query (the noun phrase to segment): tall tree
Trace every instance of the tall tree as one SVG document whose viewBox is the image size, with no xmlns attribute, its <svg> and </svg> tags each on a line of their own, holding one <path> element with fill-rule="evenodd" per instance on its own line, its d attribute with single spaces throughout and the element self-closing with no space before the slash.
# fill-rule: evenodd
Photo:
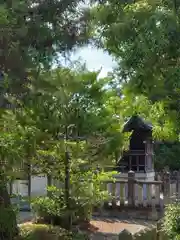
<svg viewBox="0 0 180 240">
<path fill-rule="evenodd" d="M 123 141 L 120 129 L 120 122 L 118 117 L 111 115 L 111 110 L 106 103 L 107 99 L 105 86 L 108 79 L 98 79 L 98 73 L 94 72 L 90 72 L 85 69 L 72 70 L 59 68 L 50 72 L 42 73 L 38 81 L 33 82 L 32 94 L 28 97 L 24 110 L 28 112 L 28 119 L 32 119 L 35 125 L 41 132 L 46 134 L 44 142 L 40 144 L 40 150 L 38 152 L 44 161 L 41 160 L 42 164 L 38 161 L 38 166 L 49 174 L 57 178 L 61 177 L 61 181 L 65 181 L 66 204 L 69 209 L 69 205 L 70 171 L 73 175 L 77 175 L 81 171 L 83 172 L 84 167 L 90 169 L 99 165 L 103 165 L 106 160 L 112 161 L 110 158 L 116 149 L 121 147 Z M 113 142 L 115 147 L 113 149 Z"/>
<path fill-rule="evenodd" d="M 13 1 L 0 1 L 0 23 L 1 27 L 0 42 L 0 90 L 1 94 L 0 103 L 0 107 L 8 105 L 4 96 L 7 93 L 21 94 L 26 89 L 24 86 L 31 80 L 32 76 L 36 78 L 41 68 L 48 69 L 52 64 L 58 54 L 63 54 L 68 51 L 73 49 L 73 47 L 80 45 L 88 41 L 89 34 L 87 18 L 88 20 L 88 10 L 81 6 L 82 1 L 55 1 L 25 1 L 27 0 L 19 1 L 17 0 Z M 13 151 L 17 153 L 17 157 L 19 149 L 15 144 L 15 134 L 17 129 L 14 128 L 13 132 L 1 133 L 1 142 L 3 143 L 1 147 L 1 157 L 5 155 L 6 160 L 10 163 L 11 158 L 7 160 Z M 11 208 L 6 186 L 6 179 L 4 176 L 4 169 L 0 176 L 1 185 L 0 188 L 1 197 L 7 204 L 4 209 L 5 210 Z M 14 214 L 9 213 L 13 216 L 12 225 L 7 230 L 7 226 L 0 230 L 1 234 L 3 231 L 7 233 L 4 237 L 9 240 L 14 237 L 12 227 L 16 225 Z M 12 127 L 5 125 L 4 117 L 0 121 L 1 121 L 4 131 Z M 24 137 L 26 143 L 29 134 L 28 129 L 25 129 Z M 10 148 L 12 151 L 7 152 L 8 143 L 10 144 Z M 26 146 L 30 151 L 30 142 Z M 4 207 L 3 202 L 0 207 Z M 17 160 L 14 164 L 18 164 Z"/>
<path fill-rule="evenodd" d="M 32 94 L 27 97 L 27 104 L 32 103 L 28 107 L 33 107 L 32 117 L 35 119 L 36 125 L 42 131 L 48 131 L 53 137 L 58 139 L 59 134 L 65 134 L 65 126 L 74 126 L 74 127 L 70 134 L 73 136 L 84 136 L 87 140 L 94 133 L 105 137 L 107 131 L 111 132 L 110 126 L 115 123 L 115 131 L 119 129 L 119 135 L 121 135 L 121 131 L 122 119 L 119 119 L 113 112 L 113 110 L 108 103 L 108 99 L 110 95 L 110 91 L 105 87 L 109 79 L 105 78 L 98 79 L 98 72 L 90 72 L 82 66 L 72 70 L 63 68 L 56 69 L 42 74 L 39 79 L 33 83 L 33 87 Z M 30 101 L 31 97 L 33 101 Z"/>
<path fill-rule="evenodd" d="M 77 172 L 85 166 L 92 168 L 97 166 L 97 164 L 103 164 L 114 152 L 113 143 L 120 142 L 114 146 L 120 148 L 123 143 L 122 134 L 118 125 L 122 122 L 115 116 L 111 116 L 111 110 L 106 103 L 107 99 L 106 94 L 107 90 L 105 87 L 107 79 L 98 79 L 98 73 L 94 72 L 90 72 L 85 69 L 72 70 L 59 68 L 48 72 L 42 72 L 37 80 L 35 79 L 29 89 L 30 94 L 25 97 L 24 101 L 20 101 L 11 102 L 17 107 L 6 112 L 1 119 L 2 129 L 1 136 L 2 140 L 0 156 L 7 158 L 6 168 L 9 170 L 4 172 L 5 176 L 9 175 L 13 169 L 18 167 L 23 159 L 26 164 L 36 166 L 42 171 L 57 178 L 66 179 L 66 191 L 69 192 L 69 172 Z M 68 146 L 71 163 L 65 159 L 65 151 Z M 71 130 L 67 137 L 66 134 L 67 128 Z M 10 145 L 11 151 L 6 151 Z M 113 132 L 115 135 L 112 134 L 111 126 L 113 126 Z M 4 181 L 5 186 L 8 181 Z M 9 164 L 12 157 L 13 161 Z"/>
<path fill-rule="evenodd" d="M 0 42 L 0 71 L 4 74 L 8 74 L 9 78 L 8 90 L 12 92 L 21 92 L 21 88 L 31 76 L 33 69 L 33 74 L 37 73 L 39 68 L 51 66 L 58 54 L 63 54 L 68 51 L 73 49 L 74 46 L 80 45 L 88 41 L 89 33 L 87 18 L 88 20 L 88 9 L 82 6 L 83 1 L 80 0 L 76 1 L 63 0 L 57 1 L 58 0 L 51 1 L 47 0 L 43 1 L 29 1 L 25 0 L 21 1 L 16 0 L 12 1 L 0 1 L 0 23 L 1 27 Z"/>
<path fill-rule="evenodd" d="M 176 119 L 178 122 L 180 110 L 178 98 L 179 100 L 179 43 L 180 33 L 179 16 L 180 4 L 176 1 L 160 0 L 147 1 L 149 0 L 131 1 L 115 1 L 104 1 L 104 4 L 97 5 L 92 12 L 98 32 L 97 37 L 97 42 L 115 58 L 118 64 L 117 71 L 117 77 L 122 86 L 135 95 L 141 94 L 145 94 L 151 102 L 161 101 L 163 102 L 168 113 L 172 114 L 172 120 Z"/>
<path fill-rule="evenodd" d="M 13 174 L 14 167 L 18 168 L 23 158 L 23 152 L 22 143 L 21 132 L 14 117 L 12 118 L 12 114 L 8 114 L 0 118 L 0 123 L 1 129 L 0 140 L 1 144 L 0 151 L 0 167 L 1 165 L 0 172 L 0 209 L 2 216 L 0 223 L 0 238 L 4 240 L 4 239 L 8 240 L 9 239 L 14 239 L 14 237 L 18 232 L 16 219 L 16 215 L 12 207 L 9 194 L 7 190 L 7 186 Z"/>
</svg>

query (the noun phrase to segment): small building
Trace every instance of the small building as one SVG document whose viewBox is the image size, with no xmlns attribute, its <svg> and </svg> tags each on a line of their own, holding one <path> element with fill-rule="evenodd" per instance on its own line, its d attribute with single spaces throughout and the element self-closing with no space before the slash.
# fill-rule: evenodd
<svg viewBox="0 0 180 240">
<path fill-rule="evenodd" d="M 130 139 L 129 150 L 123 152 L 122 156 L 118 162 L 118 171 L 121 172 L 120 176 L 124 178 L 125 177 L 127 177 L 127 173 L 131 170 L 135 172 L 135 177 L 139 179 L 146 180 L 154 180 L 154 175 L 155 177 L 153 158 L 154 153 L 153 144 L 152 134 L 153 126 L 149 123 L 145 122 L 142 118 L 136 115 L 134 115 L 125 123 L 123 131 L 126 132 L 132 132 Z"/>
</svg>

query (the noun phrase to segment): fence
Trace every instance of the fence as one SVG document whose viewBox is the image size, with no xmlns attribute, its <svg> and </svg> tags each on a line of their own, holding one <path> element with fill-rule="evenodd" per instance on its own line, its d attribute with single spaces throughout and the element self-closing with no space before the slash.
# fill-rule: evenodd
<svg viewBox="0 0 180 240">
<path fill-rule="evenodd" d="M 132 209 L 138 210 L 148 210 L 160 213 L 160 217 L 163 214 L 165 205 L 174 201 L 175 199 L 180 197 L 180 174 L 172 175 L 170 173 L 166 172 L 162 174 L 158 174 L 156 178 L 159 180 L 153 181 L 147 181 L 143 180 L 143 181 L 135 179 L 135 174 L 133 171 L 129 171 L 127 180 L 116 179 L 115 181 L 107 181 L 104 183 L 106 188 L 112 197 L 110 201 L 106 202 L 104 205 L 105 209 L 116 209 L 124 210 L 124 209 L 128 210 L 129 209 L 132 213 Z"/>
<path fill-rule="evenodd" d="M 165 205 L 172 202 L 177 198 L 180 199 L 180 172 L 176 172 L 168 173 L 170 172 L 160 173 L 156 173 L 155 181 L 145 181 L 135 179 L 135 172 L 129 171 L 127 179 L 116 179 L 116 181 L 108 181 L 104 183 L 105 187 L 112 196 L 111 200 L 105 203 L 104 206 L 107 209 L 111 209 L 130 210 L 132 213 L 132 209 L 150 211 L 152 212 L 157 211 L 163 214 L 164 208 Z M 45 176 L 43 179 L 36 177 L 31 183 L 31 196 L 44 194 L 47 180 Z M 23 196 L 28 196 L 28 186 L 23 184 L 23 186 L 19 186 L 17 192 Z M 133 214 L 136 215 L 136 213 Z"/>
</svg>

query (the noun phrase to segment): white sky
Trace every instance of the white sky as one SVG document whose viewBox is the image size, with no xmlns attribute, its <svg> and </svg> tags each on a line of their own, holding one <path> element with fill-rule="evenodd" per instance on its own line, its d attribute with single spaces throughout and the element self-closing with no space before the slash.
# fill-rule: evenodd
<svg viewBox="0 0 180 240">
<path fill-rule="evenodd" d="M 101 72 L 100 77 L 102 77 L 106 76 L 107 73 L 112 70 L 112 69 L 115 65 L 115 63 L 111 57 L 106 53 L 101 50 L 95 48 L 90 46 L 82 48 L 75 53 L 71 56 L 71 60 L 76 60 L 80 58 L 83 61 L 81 62 L 86 62 L 87 66 L 88 69 L 94 71 L 102 69 Z"/>
</svg>

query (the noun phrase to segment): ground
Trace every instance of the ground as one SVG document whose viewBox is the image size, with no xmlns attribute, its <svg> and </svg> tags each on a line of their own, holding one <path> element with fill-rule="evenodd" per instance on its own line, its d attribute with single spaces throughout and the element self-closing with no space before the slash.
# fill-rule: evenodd
<svg viewBox="0 0 180 240">
<path fill-rule="evenodd" d="M 89 232 L 96 233 L 108 233 L 117 234 L 122 231 L 121 230 L 125 229 L 127 230 L 133 234 L 139 231 L 148 227 L 154 226 L 156 223 L 157 222 L 138 220 L 120 220 L 116 218 L 108 218 L 98 217 L 94 217 L 92 220 L 90 225 L 83 226 L 85 227 L 83 228 L 88 228 Z M 21 223 L 31 221 L 33 217 L 33 214 L 29 212 L 21 212 L 18 216 L 18 223 Z"/>
<path fill-rule="evenodd" d="M 30 212 L 20 212 L 17 217 L 17 220 L 19 224 L 22 223 L 29 221 L 31 221 L 33 217 L 33 214 Z"/>
<path fill-rule="evenodd" d="M 122 231 L 121 230 L 125 229 L 132 233 L 133 234 L 148 227 L 150 227 L 155 225 L 155 222 L 152 222 L 148 221 L 148 222 L 140 220 L 120 220 L 116 218 L 94 218 L 91 222 L 91 224 L 97 229 L 94 231 L 98 232 L 109 233 L 117 234 Z"/>
</svg>

